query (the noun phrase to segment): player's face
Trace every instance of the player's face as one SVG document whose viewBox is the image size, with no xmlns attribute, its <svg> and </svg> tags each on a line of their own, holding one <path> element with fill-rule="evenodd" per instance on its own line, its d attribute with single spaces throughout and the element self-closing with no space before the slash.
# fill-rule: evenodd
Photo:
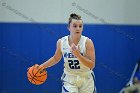
<svg viewBox="0 0 140 93">
<path fill-rule="evenodd" d="M 69 28 L 68 28 L 70 32 L 71 35 L 81 35 L 83 30 L 83 24 L 82 20 L 80 20 L 72 19 L 72 22 L 70 24 Z"/>
</svg>

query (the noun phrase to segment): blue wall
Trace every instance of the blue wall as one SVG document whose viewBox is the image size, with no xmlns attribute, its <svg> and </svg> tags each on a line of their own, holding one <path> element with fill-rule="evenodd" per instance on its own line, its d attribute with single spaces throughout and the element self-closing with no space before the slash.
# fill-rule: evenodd
<svg viewBox="0 0 140 93">
<path fill-rule="evenodd" d="M 56 40 L 70 33 L 67 30 L 66 24 L 41 24 L 19 23 L 0 23 L 0 64 L 1 62 L 0 69 L 1 73 L 0 78 L 0 93 L 57 93 L 61 93 L 61 83 L 60 78 L 63 71 L 63 58 L 59 63 L 53 67 L 47 69 L 48 73 L 48 77 L 47 81 L 43 84 L 39 86 L 33 85 L 29 83 L 26 76 L 27 68 L 35 64 L 40 64 L 49 58 L 54 54 L 56 46 Z M 96 53 L 96 66 L 94 70 L 96 77 L 96 82 L 98 93 L 118 93 L 124 85 L 128 82 L 136 62 L 137 62 L 140 57 L 140 25 L 106 25 L 84 24 L 84 30 L 83 35 L 87 36 L 93 40 L 95 45 Z"/>
</svg>

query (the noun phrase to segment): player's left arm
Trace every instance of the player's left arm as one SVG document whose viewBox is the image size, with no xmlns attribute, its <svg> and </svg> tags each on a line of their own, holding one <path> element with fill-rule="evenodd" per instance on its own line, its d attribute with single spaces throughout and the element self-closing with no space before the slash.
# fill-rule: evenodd
<svg viewBox="0 0 140 93">
<path fill-rule="evenodd" d="M 86 66 L 90 68 L 91 69 L 93 69 L 95 66 L 95 52 L 94 45 L 91 39 L 87 39 L 86 44 L 86 53 L 83 57 L 77 49 L 73 51 L 73 53 L 78 59 L 78 60 Z"/>
<path fill-rule="evenodd" d="M 83 56 L 79 56 L 78 58 L 80 61 L 81 62 L 86 66 L 90 68 L 91 69 L 93 69 L 95 66 L 95 52 L 94 45 L 91 39 L 87 39 L 86 44 L 86 54 Z"/>
</svg>

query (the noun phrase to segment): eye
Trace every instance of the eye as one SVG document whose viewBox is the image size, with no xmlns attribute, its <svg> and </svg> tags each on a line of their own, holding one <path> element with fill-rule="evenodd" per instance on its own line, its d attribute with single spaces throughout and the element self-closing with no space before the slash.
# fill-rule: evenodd
<svg viewBox="0 0 140 93">
<path fill-rule="evenodd" d="M 82 25 L 80 25 L 79 28 L 82 28 Z"/>
<path fill-rule="evenodd" d="M 77 25 L 72 26 L 75 28 L 77 28 Z"/>
</svg>

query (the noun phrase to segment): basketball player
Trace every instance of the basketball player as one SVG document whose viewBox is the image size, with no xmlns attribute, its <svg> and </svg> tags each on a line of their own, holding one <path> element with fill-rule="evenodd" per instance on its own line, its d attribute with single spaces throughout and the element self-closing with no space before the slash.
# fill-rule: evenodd
<svg viewBox="0 0 140 93">
<path fill-rule="evenodd" d="M 82 35 L 83 27 L 83 22 L 80 15 L 75 14 L 71 14 L 69 18 L 68 27 L 69 32 L 70 30 L 70 35 L 62 37 L 62 38 L 57 41 L 57 48 L 55 53 L 53 57 L 52 57 L 41 65 L 42 66 L 43 66 L 46 68 L 50 67 L 54 65 L 60 61 L 63 55 L 64 61 L 64 72 L 61 78 L 62 82 L 63 80 L 62 93 L 96 93 L 95 84 L 94 79 L 95 81 L 94 74 L 92 71 L 92 70 L 95 66 L 95 54 L 94 45 L 91 39 Z"/>
</svg>

